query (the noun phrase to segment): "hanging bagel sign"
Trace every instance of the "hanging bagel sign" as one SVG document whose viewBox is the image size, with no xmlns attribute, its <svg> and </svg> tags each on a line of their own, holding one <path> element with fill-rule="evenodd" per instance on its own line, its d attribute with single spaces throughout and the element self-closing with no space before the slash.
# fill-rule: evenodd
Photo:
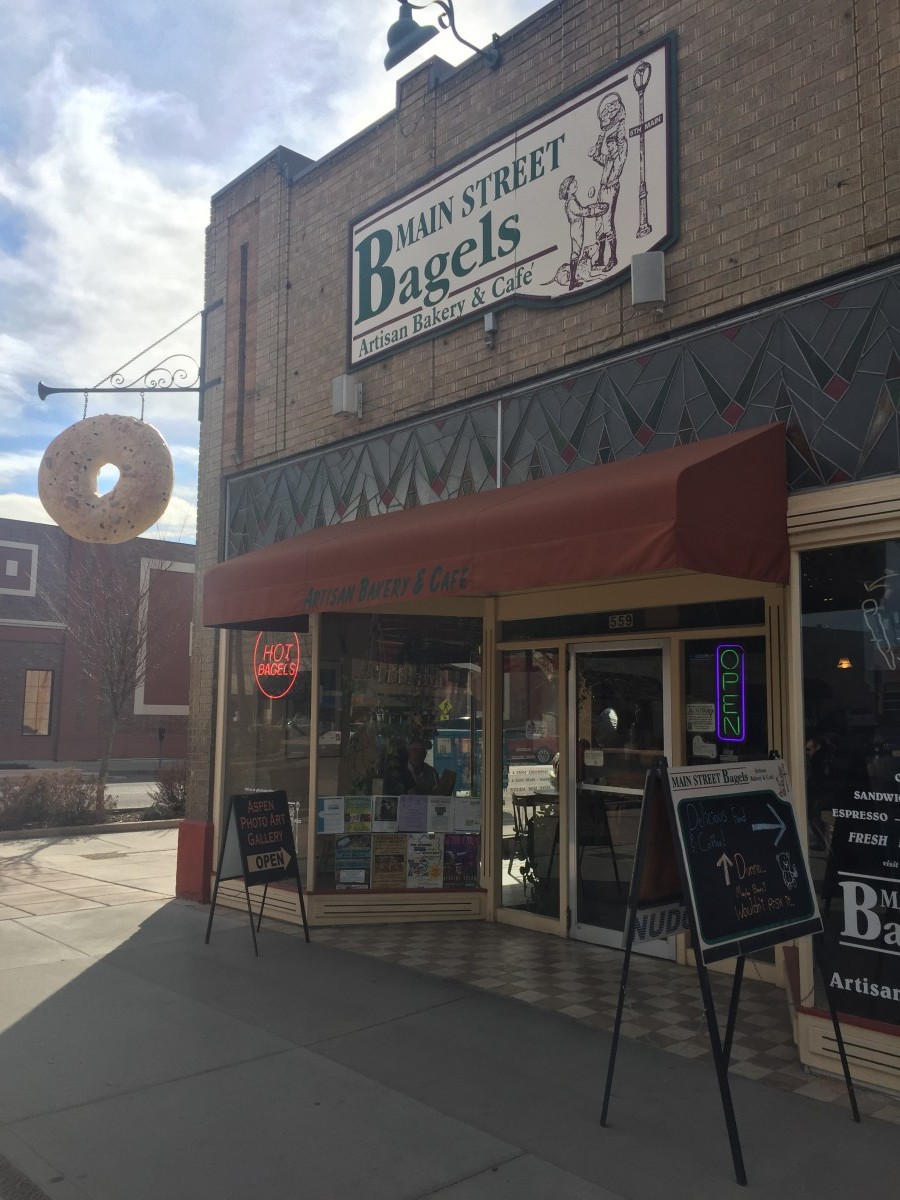
<svg viewBox="0 0 900 1200">
<path fill-rule="evenodd" d="M 82 420 L 59 434 L 46 449 L 38 471 L 38 492 L 44 508 L 64 531 L 80 541 L 95 543 L 120 543 L 139 536 L 163 515 L 172 495 L 174 476 L 171 454 L 161 434 L 153 426 L 129 416 L 104 414 Z M 97 490 L 98 474 L 105 465 L 115 466 L 121 475 L 113 488 L 101 496 Z"/>
</svg>

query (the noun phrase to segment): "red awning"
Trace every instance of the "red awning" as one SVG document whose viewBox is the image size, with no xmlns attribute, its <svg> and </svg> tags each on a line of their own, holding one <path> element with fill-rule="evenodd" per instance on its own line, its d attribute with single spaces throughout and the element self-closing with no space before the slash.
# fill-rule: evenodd
<svg viewBox="0 0 900 1200">
<path fill-rule="evenodd" d="M 597 467 L 344 524 L 315 529 L 214 566 L 204 577 L 203 621 L 206 626 L 262 628 L 314 611 L 348 611 L 436 598 L 485 596 L 586 583 L 667 570 L 684 570 L 783 584 L 788 578 L 785 427 L 779 424 L 711 439 Z"/>
</svg>

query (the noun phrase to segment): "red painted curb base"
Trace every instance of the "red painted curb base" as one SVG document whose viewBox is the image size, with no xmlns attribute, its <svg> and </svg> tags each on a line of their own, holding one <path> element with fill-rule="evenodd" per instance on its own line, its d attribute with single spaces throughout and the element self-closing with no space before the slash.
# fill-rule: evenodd
<svg viewBox="0 0 900 1200">
<path fill-rule="evenodd" d="M 214 827 L 212 822 L 182 820 L 179 828 L 176 871 L 176 897 L 205 904 L 210 902 Z"/>
</svg>

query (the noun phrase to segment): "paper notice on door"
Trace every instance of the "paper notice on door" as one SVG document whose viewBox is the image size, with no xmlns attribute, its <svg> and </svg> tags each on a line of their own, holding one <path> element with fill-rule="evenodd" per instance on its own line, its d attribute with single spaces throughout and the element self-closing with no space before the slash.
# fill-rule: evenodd
<svg viewBox="0 0 900 1200">
<path fill-rule="evenodd" d="M 706 741 L 700 736 L 694 736 L 692 744 L 692 752 L 693 756 L 715 760 L 718 754 L 718 747 L 716 743 L 711 743 Z"/>
</svg>

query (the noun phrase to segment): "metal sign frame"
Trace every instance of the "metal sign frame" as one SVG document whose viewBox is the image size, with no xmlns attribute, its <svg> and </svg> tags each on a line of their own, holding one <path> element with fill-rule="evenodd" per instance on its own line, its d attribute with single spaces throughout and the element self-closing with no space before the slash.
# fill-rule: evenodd
<svg viewBox="0 0 900 1200">
<path fill-rule="evenodd" d="M 724 1039 L 721 1035 L 706 961 L 702 953 L 696 904 L 698 893 L 691 885 L 688 862 L 680 839 L 677 815 L 666 759 L 660 758 L 647 773 L 623 939 L 624 957 L 600 1122 L 606 1128 L 631 956 L 640 912 L 652 912 L 664 907 L 674 913 L 682 905 L 695 950 L 694 957 L 737 1184 L 746 1187 L 747 1179 L 728 1078 L 728 1069 L 746 957 L 740 941 L 733 943 L 727 956 L 737 955 Z M 823 979 L 854 1122 L 859 1123 L 860 1117 L 837 1014 L 830 991 L 821 922 L 813 893 L 812 898 L 819 932 L 794 923 L 783 924 L 767 932 L 766 946 L 788 941 L 804 932 L 813 932 L 814 959 Z M 673 862 L 680 882 L 680 891 L 672 893 Z M 662 921 L 659 936 L 669 936 L 671 922 Z M 792 811 L 786 824 L 796 829 Z M 752 776 L 752 764 L 741 764 Z M 786 769 L 779 760 L 787 786 Z"/>
<path fill-rule="evenodd" d="M 269 884 L 291 878 L 296 882 L 305 941 L 310 941 L 303 891 L 286 793 L 282 791 L 265 791 L 229 796 L 225 831 L 221 846 L 205 939 L 205 945 L 209 943 L 219 887 L 221 881 L 240 878 L 243 882 L 255 954 L 259 956 L 257 934 L 261 925 Z M 263 886 L 264 890 L 255 928 L 249 889 L 253 886 Z"/>
</svg>

